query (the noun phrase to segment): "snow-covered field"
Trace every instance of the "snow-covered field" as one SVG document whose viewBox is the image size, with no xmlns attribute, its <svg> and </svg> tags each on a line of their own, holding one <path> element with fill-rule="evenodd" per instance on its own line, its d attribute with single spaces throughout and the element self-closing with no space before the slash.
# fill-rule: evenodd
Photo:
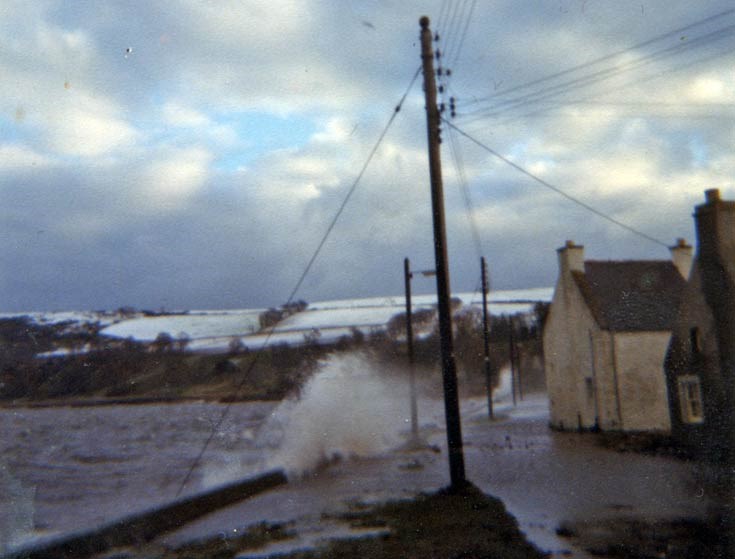
<svg viewBox="0 0 735 559">
<path fill-rule="evenodd" d="M 192 340 L 207 338 L 231 337 L 255 334 L 259 328 L 259 316 L 262 310 L 251 310 L 247 309 L 230 311 L 195 311 L 185 314 L 134 318 L 115 323 L 103 329 L 102 333 L 107 336 L 119 338 L 126 338 L 131 337 L 139 341 L 148 342 L 154 341 L 160 333 L 166 333 L 175 338 L 185 337 Z"/>
<path fill-rule="evenodd" d="M 355 328 L 365 334 L 385 329 L 391 318 L 406 311 L 404 296 L 394 296 L 322 301 L 309 304 L 307 308 L 280 321 L 271 332 L 260 331 L 259 316 L 265 309 L 191 311 L 153 316 L 136 313 L 131 316 L 113 312 L 63 312 L 0 314 L 0 317 L 27 315 L 40 324 L 70 323 L 69 328 L 97 323 L 102 327 L 101 334 L 114 339 L 132 339 L 149 344 L 163 332 L 175 339 L 189 339 L 187 349 L 191 351 L 213 352 L 226 351 L 232 342 L 239 339 L 243 346 L 252 349 L 283 343 L 294 345 L 303 343 L 307 338 L 324 343 L 331 343 L 344 336 L 350 336 Z M 536 289 L 493 291 L 489 296 L 488 310 L 494 316 L 532 313 L 535 302 L 550 302 L 554 288 L 534 288 Z M 464 307 L 482 307 L 482 297 L 479 292 L 454 294 Z M 414 310 L 430 308 L 436 304 L 436 295 L 414 295 L 412 301 Z M 58 351 L 49 354 L 59 355 Z"/>
</svg>

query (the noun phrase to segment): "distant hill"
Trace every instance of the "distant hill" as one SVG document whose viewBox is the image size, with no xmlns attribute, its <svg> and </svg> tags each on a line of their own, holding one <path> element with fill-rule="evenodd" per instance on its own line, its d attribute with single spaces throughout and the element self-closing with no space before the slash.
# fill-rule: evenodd
<svg viewBox="0 0 735 559">
<path fill-rule="evenodd" d="M 263 328 L 261 317 L 268 309 L 200 310 L 163 312 L 139 311 L 132 309 L 120 309 L 116 311 L 90 311 L 15 313 L 0 314 L 0 319 L 26 316 L 35 324 L 55 327 L 59 332 L 73 333 L 77 331 L 94 332 L 110 340 L 129 340 L 152 345 L 162 335 L 173 342 L 179 340 L 188 351 L 214 353 L 228 351 L 234 341 L 246 349 L 255 349 L 282 344 L 297 345 L 316 337 L 322 343 L 333 343 L 357 330 L 366 335 L 385 330 L 393 317 L 405 311 L 405 297 L 393 296 L 331 300 L 310 303 L 300 312 L 289 313 L 267 328 Z M 550 302 L 554 288 L 534 288 L 490 292 L 488 310 L 494 316 L 532 313 L 536 302 Z M 53 350 L 43 352 L 43 356 L 56 356 L 73 353 L 83 353 L 91 349 L 91 345 L 82 343 L 72 346 L 62 344 Z M 417 311 L 434 307 L 436 303 L 436 295 L 415 295 L 412 299 L 413 310 Z M 453 297 L 460 300 L 463 307 L 482 307 L 481 293 L 459 293 Z"/>
<path fill-rule="evenodd" d="M 66 402 L 78 399 L 101 401 L 196 398 L 221 399 L 277 399 L 299 387 L 323 355 L 335 350 L 374 348 L 388 359 L 404 360 L 398 347 L 405 342 L 405 300 L 400 296 L 324 301 L 308 304 L 302 301 L 270 309 L 253 309 L 168 312 L 139 311 L 128 308 L 107 312 L 21 313 L 0 315 L 0 401 L 10 402 L 45 401 Z M 516 328 L 532 342 L 538 303 L 551 300 L 552 289 L 493 292 L 488 307 L 493 316 L 494 359 L 500 367 L 507 351 L 508 328 Z M 457 329 L 457 356 L 465 370 L 480 371 L 477 356 L 481 354 L 481 295 L 469 293 L 452 297 Z M 420 295 L 413 297 L 414 327 L 418 359 L 426 365 L 437 361 L 435 296 Z M 521 314 L 528 320 L 513 322 L 504 317 Z M 482 378 L 473 378 L 474 383 L 482 389 Z"/>
</svg>

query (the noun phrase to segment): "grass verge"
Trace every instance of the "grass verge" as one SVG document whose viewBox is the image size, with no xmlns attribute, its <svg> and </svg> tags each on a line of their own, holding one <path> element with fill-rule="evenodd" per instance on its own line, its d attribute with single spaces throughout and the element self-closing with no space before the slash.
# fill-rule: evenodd
<svg viewBox="0 0 735 559">
<path fill-rule="evenodd" d="M 519 529 L 514 517 L 507 512 L 502 502 L 484 494 L 472 485 L 456 492 L 445 490 L 407 500 L 394 501 L 378 505 L 358 505 L 348 512 L 325 520 L 342 522 L 364 536 L 329 540 L 320 547 L 289 552 L 279 551 L 276 556 L 282 559 L 342 558 L 399 559 L 457 559 L 461 558 L 534 559 L 548 557 L 527 541 Z M 260 557 L 268 557 L 267 545 L 292 539 L 299 540 L 292 526 L 258 524 L 236 538 L 219 536 L 175 549 L 154 550 L 149 547 L 142 551 L 146 557 L 157 557 L 165 559 L 198 559 L 209 558 L 226 559 L 252 555 Z"/>
</svg>

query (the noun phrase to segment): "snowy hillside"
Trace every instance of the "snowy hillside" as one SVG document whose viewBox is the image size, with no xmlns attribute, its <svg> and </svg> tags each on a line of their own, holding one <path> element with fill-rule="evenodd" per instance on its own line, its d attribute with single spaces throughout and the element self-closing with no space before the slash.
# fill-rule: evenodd
<svg viewBox="0 0 735 559">
<path fill-rule="evenodd" d="M 191 351 L 226 352 L 235 339 L 246 348 L 256 349 L 276 344 L 301 344 L 307 338 L 324 343 L 333 342 L 358 330 L 364 334 L 384 330 L 391 318 L 405 311 L 405 298 L 401 296 L 322 301 L 309 304 L 305 310 L 291 314 L 278 322 L 270 329 L 262 330 L 259 318 L 265 309 L 193 311 L 156 315 L 137 313 L 129 314 L 94 312 L 29 313 L 25 314 L 38 324 L 51 324 L 68 323 L 69 328 L 97 325 L 101 335 L 113 339 L 131 339 L 150 344 L 163 332 L 175 340 L 188 339 L 187 349 Z M 494 316 L 532 313 L 535 302 L 549 302 L 553 294 L 553 288 L 497 291 L 490 293 L 488 310 Z M 463 307 L 482 307 L 482 296 L 478 293 L 458 293 L 453 297 L 461 301 Z M 414 311 L 431 308 L 436 304 L 436 295 L 414 295 L 412 302 Z M 3 314 L 4 318 L 20 315 Z"/>
</svg>

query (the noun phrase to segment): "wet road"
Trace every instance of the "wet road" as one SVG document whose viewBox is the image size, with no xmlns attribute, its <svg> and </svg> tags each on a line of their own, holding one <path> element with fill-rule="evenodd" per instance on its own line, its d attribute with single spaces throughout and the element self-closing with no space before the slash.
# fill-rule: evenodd
<svg viewBox="0 0 735 559">
<path fill-rule="evenodd" d="M 467 477 L 485 492 L 500 498 L 517 518 L 522 530 L 538 547 L 557 557 L 590 557 L 571 542 L 555 534 L 561 523 L 619 518 L 665 519 L 704 516 L 708 500 L 697 480 L 696 465 L 664 457 L 616 452 L 596 446 L 593 436 L 551 432 L 547 427 L 548 414 L 546 398 L 538 397 L 521 403 L 515 408 L 507 404 L 498 405 L 499 419 L 489 423 L 481 400 L 466 400 L 462 402 Z M 443 449 L 438 453 L 434 450 L 392 452 L 375 457 L 341 461 L 274 491 L 206 517 L 177 532 L 161 537 L 160 544 L 177 545 L 206 536 L 234 534 L 257 521 L 293 522 L 302 539 L 285 544 L 288 548 L 304 546 L 343 532 L 345 528 L 323 518 L 347 509 L 350 504 L 378 502 L 435 490 L 448 484 L 448 468 L 440 419 L 441 402 L 422 402 L 422 410 L 438 422 L 422 423 L 422 437 Z M 284 550 L 283 545 L 257 553 L 253 557 Z"/>
</svg>

